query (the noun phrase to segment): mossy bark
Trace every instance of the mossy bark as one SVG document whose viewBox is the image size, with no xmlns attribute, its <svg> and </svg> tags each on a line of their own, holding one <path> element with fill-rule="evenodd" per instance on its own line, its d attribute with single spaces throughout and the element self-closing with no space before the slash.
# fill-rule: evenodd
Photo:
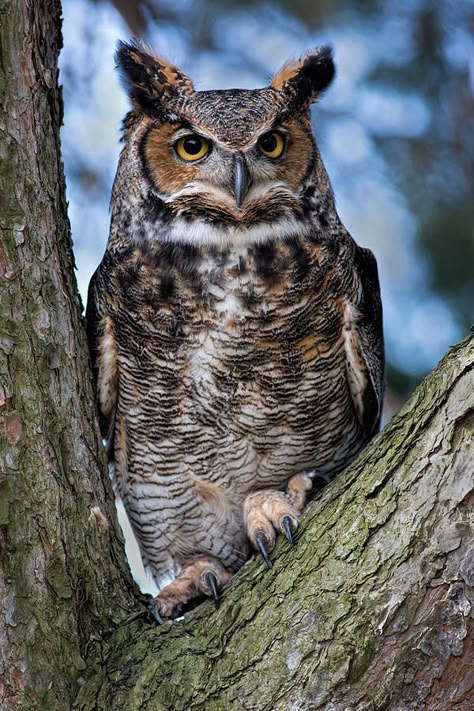
<svg viewBox="0 0 474 711">
<path fill-rule="evenodd" d="M 114 515 L 112 491 L 104 471 L 104 459 L 95 429 L 92 388 L 79 298 L 76 287 L 59 146 L 59 130 L 62 109 L 58 81 L 57 59 L 61 42 L 59 0 L 0 0 L 0 481 L 0 705 L 2 709 L 70 708 L 78 673 L 84 669 L 85 644 L 119 618 L 129 615 L 133 594 Z"/>
<path fill-rule="evenodd" d="M 86 347 L 74 277 L 58 137 L 61 110 L 56 64 L 59 47 L 59 0 L 0 0 L 0 225 L 2 240 L 0 247 L 0 707 L 7 709 L 155 710 L 160 709 L 324 709 L 334 711 L 353 709 L 473 709 L 474 703 L 472 612 L 474 565 L 474 546 L 472 509 L 474 482 L 474 341 L 472 337 L 452 349 L 400 413 L 349 470 L 336 479 L 306 511 L 294 548 L 280 540 L 274 554 L 275 566 L 267 571 L 259 560 L 251 560 L 227 589 L 218 612 L 208 602 L 181 621 L 155 628 L 141 609 L 127 571 L 93 413 L 93 399 Z"/>
</svg>

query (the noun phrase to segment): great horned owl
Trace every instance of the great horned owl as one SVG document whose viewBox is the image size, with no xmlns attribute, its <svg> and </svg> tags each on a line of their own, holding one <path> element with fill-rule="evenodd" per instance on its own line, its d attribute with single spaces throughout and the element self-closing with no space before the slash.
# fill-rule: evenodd
<svg viewBox="0 0 474 711">
<path fill-rule="evenodd" d="M 330 183 L 311 131 L 309 107 L 335 75 L 331 51 L 323 46 L 284 66 L 265 89 L 197 91 L 184 73 L 137 42 L 119 44 L 116 59 L 133 107 L 124 120 L 124 142 L 111 199 L 111 230 L 106 252 L 90 284 L 87 315 L 90 346 L 97 385 L 101 426 L 115 471 L 115 480 L 139 544 L 144 563 L 160 586 L 167 575 L 175 577 L 152 602 L 157 616 L 172 617 L 190 600 L 203 594 L 214 597 L 248 557 L 249 545 L 261 552 L 268 565 L 278 531 L 291 542 L 315 475 L 331 478 L 352 461 L 378 428 L 382 403 L 384 363 L 380 297 L 376 263 L 371 251 L 358 247 L 337 217 Z"/>
</svg>

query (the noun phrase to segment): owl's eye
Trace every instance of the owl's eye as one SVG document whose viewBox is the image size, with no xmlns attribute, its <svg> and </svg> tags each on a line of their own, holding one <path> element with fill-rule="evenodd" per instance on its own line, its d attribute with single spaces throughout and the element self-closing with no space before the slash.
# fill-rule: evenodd
<svg viewBox="0 0 474 711">
<path fill-rule="evenodd" d="M 177 154 L 180 158 L 188 162 L 196 161 L 202 158 L 208 154 L 210 150 L 210 144 L 206 139 L 196 134 L 192 134 L 183 137 L 178 140 L 174 146 Z"/>
<path fill-rule="evenodd" d="M 261 136 L 258 141 L 258 146 L 261 153 L 268 158 L 277 159 L 282 155 L 285 147 L 285 138 L 279 131 L 272 131 Z"/>
</svg>

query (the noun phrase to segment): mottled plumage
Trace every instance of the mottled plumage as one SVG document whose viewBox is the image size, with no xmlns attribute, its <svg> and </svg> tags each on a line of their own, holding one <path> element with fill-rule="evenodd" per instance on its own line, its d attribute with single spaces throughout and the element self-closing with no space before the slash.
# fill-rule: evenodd
<svg viewBox="0 0 474 711">
<path fill-rule="evenodd" d="M 383 349 L 380 299 L 376 263 L 370 251 L 357 246 L 337 217 L 331 187 L 311 131 L 308 107 L 331 80 L 334 72 L 330 51 L 322 47 L 280 70 L 268 89 L 195 92 L 187 76 L 138 44 L 120 44 L 117 59 L 134 106 L 124 123 L 124 145 L 113 190 L 111 232 L 104 257 L 91 282 L 87 314 L 92 357 L 97 382 L 101 425 L 115 469 L 115 480 L 139 543 L 143 558 L 158 583 L 171 573 L 179 577 L 155 598 L 156 611 L 165 616 L 174 614 L 188 600 L 200 594 L 216 594 L 248 557 L 249 541 L 268 558 L 278 528 L 291 540 L 315 472 L 330 479 L 354 458 L 378 428 L 383 394 Z M 208 149 L 203 158 L 188 161 L 180 157 L 179 140 L 190 149 Z"/>
</svg>

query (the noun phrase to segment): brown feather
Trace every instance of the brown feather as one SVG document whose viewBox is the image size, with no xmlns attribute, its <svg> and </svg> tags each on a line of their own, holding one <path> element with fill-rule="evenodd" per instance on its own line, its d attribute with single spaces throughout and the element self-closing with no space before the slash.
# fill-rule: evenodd
<svg viewBox="0 0 474 711">
<path fill-rule="evenodd" d="M 328 84 L 334 72 L 330 50 L 321 47 L 281 70 L 267 89 L 193 92 L 180 71 L 136 45 L 126 45 L 119 58 L 133 99 L 141 106 L 129 119 L 111 201 L 112 219 L 108 247 L 91 285 L 88 313 L 91 350 L 103 417 L 115 406 L 115 475 L 144 559 L 158 582 L 166 575 L 185 570 L 168 596 L 167 611 L 206 588 L 196 576 L 208 562 L 221 584 L 246 561 L 249 538 L 255 543 L 255 524 L 262 519 L 267 540 L 280 525 L 269 517 L 288 511 L 295 525 L 311 484 L 308 468 L 329 480 L 361 451 L 378 426 L 383 392 L 383 346 L 380 299 L 375 260 L 369 251 L 358 247 L 339 221 L 329 180 L 310 128 L 306 107 Z M 213 147 L 205 158 L 189 165 L 178 159 L 172 145 L 183 131 L 201 133 Z M 286 149 L 278 160 L 271 160 L 258 149 L 261 135 L 278 129 L 285 137 Z M 245 166 L 248 190 L 239 206 L 235 197 L 236 165 Z"/>
</svg>

